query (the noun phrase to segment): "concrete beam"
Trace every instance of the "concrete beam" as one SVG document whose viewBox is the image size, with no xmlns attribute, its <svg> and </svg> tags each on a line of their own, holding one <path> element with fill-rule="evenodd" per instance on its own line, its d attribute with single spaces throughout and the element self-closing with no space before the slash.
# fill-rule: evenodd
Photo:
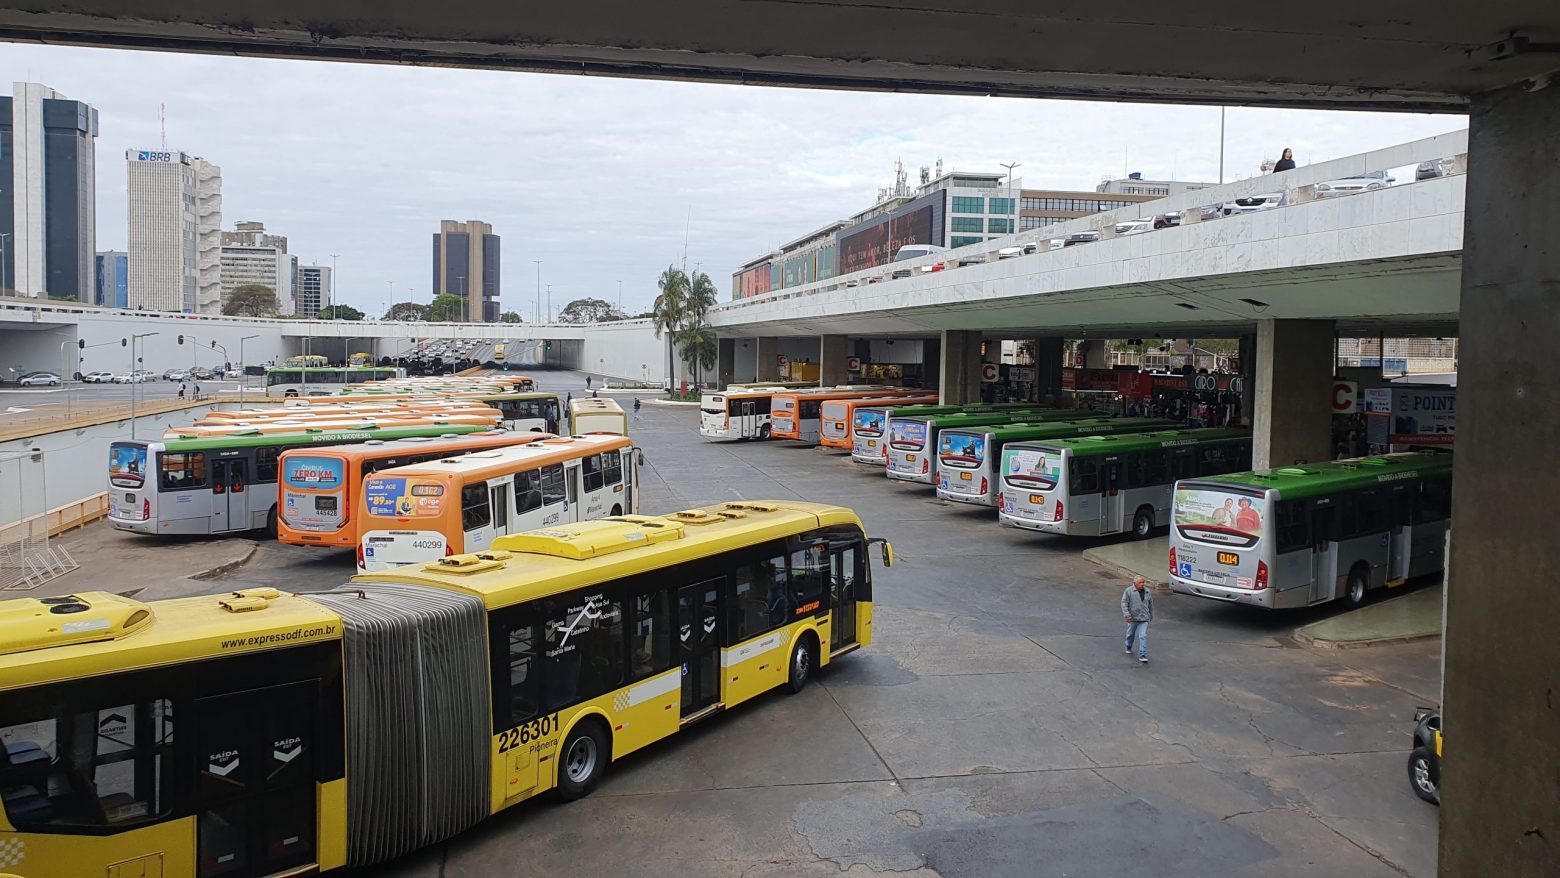
<svg viewBox="0 0 1560 878">
<path fill-rule="evenodd" d="M 1266 469 L 1306 461 L 1331 460 L 1331 392 L 1333 373 L 1334 325 L 1332 321 L 1266 320 L 1258 322 L 1253 464 L 1254 469 Z"/>
<path fill-rule="evenodd" d="M 942 403 L 950 405 L 977 403 L 981 401 L 980 370 L 982 364 L 980 352 L 982 333 L 978 331 L 959 330 L 942 332 L 940 344 L 940 395 Z"/>
<path fill-rule="evenodd" d="M 1560 202 L 1555 146 L 1560 140 L 1560 89 L 1514 88 L 1476 97 L 1472 108 L 1470 162 L 1480 170 L 1468 187 L 1458 387 L 1459 409 L 1453 500 L 1454 533 L 1446 600 L 1444 706 L 1449 744 L 1441 782 L 1439 869 L 1442 875 L 1554 876 L 1560 857 L 1560 801 L 1556 795 L 1560 750 L 1555 744 L 1560 715 L 1560 689 L 1555 632 L 1560 626 L 1560 604 L 1553 600 L 1553 572 L 1560 568 L 1560 532 L 1554 512 L 1560 472 L 1553 462 L 1553 437 L 1560 432 L 1560 383 L 1554 379 L 1553 348 L 1560 335 L 1560 243 L 1554 236 L 1555 205 Z"/>
<path fill-rule="evenodd" d="M 848 360 L 850 355 L 848 337 L 840 335 L 820 335 L 820 353 L 819 357 L 820 373 L 820 386 L 826 387 L 849 383 Z"/>
</svg>

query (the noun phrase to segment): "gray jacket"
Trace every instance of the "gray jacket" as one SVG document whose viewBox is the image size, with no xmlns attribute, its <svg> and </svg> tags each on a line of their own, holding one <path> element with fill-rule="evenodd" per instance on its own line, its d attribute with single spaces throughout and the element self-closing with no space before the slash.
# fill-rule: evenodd
<svg viewBox="0 0 1560 878">
<path fill-rule="evenodd" d="M 1133 621 L 1142 622 L 1151 621 L 1153 613 L 1152 606 L 1152 589 L 1147 587 L 1140 594 L 1134 585 L 1129 585 L 1123 593 L 1121 600 L 1121 609 L 1123 617 L 1130 617 Z"/>
</svg>

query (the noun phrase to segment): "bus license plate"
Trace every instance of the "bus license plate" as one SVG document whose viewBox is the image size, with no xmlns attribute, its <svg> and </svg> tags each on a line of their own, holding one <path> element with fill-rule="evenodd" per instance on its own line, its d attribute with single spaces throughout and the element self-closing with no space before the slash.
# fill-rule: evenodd
<svg viewBox="0 0 1560 878">
<path fill-rule="evenodd" d="M 967 472 L 959 474 L 962 481 L 972 481 L 972 474 Z"/>
<path fill-rule="evenodd" d="M 1221 564 L 1234 566 L 1239 564 L 1239 558 L 1236 553 L 1219 551 L 1217 554 L 1217 561 Z"/>
</svg>

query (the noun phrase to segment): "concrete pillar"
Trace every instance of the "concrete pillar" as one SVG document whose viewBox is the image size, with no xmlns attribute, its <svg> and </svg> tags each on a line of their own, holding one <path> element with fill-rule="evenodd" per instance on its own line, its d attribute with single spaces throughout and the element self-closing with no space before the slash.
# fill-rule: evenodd
<svg viewBox="0 0 1560 878">
<path fill-rule="evenodd" d="M 718 353 L 715 380 L 716 388 L 724 388 L 735 380 L 734 376 L 736 371 L 735 358 L 737 340 L 730 338 L 720 338 L 718 342 Z"/>
<path fill-rule="evenodd" d="M 981 365 L 980 347 L 982 335 L 979 331 L 956 330 L 945 330 L 941 333 L 940 350 L 940 379 L 939 386 L 941 403 L 947 405 L 978 403 L 981 399 L 980 373 Z"/>
<path fill-rule="evenodd" d="M 756 359 L 755 374 L 755 382 L 778 381 L 779 371 L 778 361 L 779 351 L 778 337 L 759 337 L 753 339 Z"/>
<path fill-rule="evenodd" d="M 1463 257 L 1458 389 L 1458 433 L 1453 492 L 1454 535 L 1446 600 L 1444 707 L 1448 742 L 1441 784 L 1445 806 L 1440 813 L 1439 872 L 1443 875 L 1553 876 L 1560 849 L 1560 805 L 1554 784 L 1560 770 L 1556 731 L 1560 718 L 1560 674 L 1555 632 L 1560 629 L 1560 604 L 1553 599 L 1555 570 L 1560 569 L 1560 531 L 1554 511 L 1560 483 L 1551 442 L 1560 430 L 1560 383 L 1554 378 L 1554 344 L 1560 333 L 1560 247 L 1554 235 L 1555 204 L 1560 201 L 1560 169 L 1555 162 L 1555 144 L 1560 141 L 1560 89 L 1516 86 L 1472 96 Z"/>
<path fill-rule="evenodd" d="M 1038 338 L 1033 340 L 1034 365 L 1036 377 L 1034 402 L 1055 402 L 1061 398 L 1062 386 L 1062 371 L 1064 363 L 1064 340 L 1060 338 Z"/>
<path fill-rule="evenodd" d="M 1253 428 L 1254 434 L 1253 465 L 1256 470 L 1288 465 L 1300 461 L 1323 461 L 1331 459 L 1331 392 L 1333 373 L 1333 322 L 1317 320 L 1263 320 L 1258 322 L 1256 379 Z"/>
<path fill-rule="evenodd" d="M 848 383 L 849 375 L 847 367 L 850 354 L 849 337 L 841 335 L 822 335 L 820 339 L 820 352 L 819 356 L 820 372 L 820 386 L 834 386 Z"/>
<path fill-rule="evenodd" d="M 1254 422 L 1256 378 L 1256 335 L 1245 334 L 1239 337 L 1238 357 L 1240 366 L 1241 389 L 1242 423 L 1249 428 Z"/>
<path fill-rule="evenodd" d="M 1084 368 L 1101 369 L 1112 368 L 1109 361 L 1107 341 L 1103 339 L 1093 339 L 1080 342 L 1084 353 Z"/>
</svg>

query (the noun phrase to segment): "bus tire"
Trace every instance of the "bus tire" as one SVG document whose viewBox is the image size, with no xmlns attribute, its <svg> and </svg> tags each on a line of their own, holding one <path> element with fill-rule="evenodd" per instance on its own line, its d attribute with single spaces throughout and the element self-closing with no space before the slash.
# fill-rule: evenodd
<svg viewBox="0 0 1560 878">
<path fill-rule="evenodd" d="M 798 637 L 792 651 L 788 667 L 787 691 L 793 694 L 800 693 L 807 685 L 816 666 L 817 642 L 815 635 L 808 631 Z"/>
<path fill-rule="evenodd" d="M 762 440 L 769 440 L 771 433 L 771 426 L 766 424 L 760 428 L 758 437 Z"/>
<path fill-rule="evenodd" d="M 1352 568 L 1346 581 L 1344 599 L 1345 604 L 1352 609 L 1360 607 L 1365 604 L 1368 594 L 1368 578 L 1364 564 L 1357 564 Z"/>
<path fill-rule="evenodd" d="M 610 740 L 598 719 L 591 717 L 578 722 L 567 736 L 560 751 L 557 786 L 560 797 L 565 801 L 571 801 L 584 797 L 594 790 L 604 775 L 611 757 Z"/>
<path fill-rule="evenodd" d="M 264 533 L 270 539 L 276 539 L 278 536 L 277 513 L 277 508 L 273 505 L 267 513 L 266 522 Z"/>
<path fill-rule="evenodd" d="M 1149 538 L 1155 525 L 1154 516 L 1152 508 L 1145 506 L 1138 509 L 1134 517 L 1132 534 L 1134 538 L 1140 540 Z"/>
</svg>

